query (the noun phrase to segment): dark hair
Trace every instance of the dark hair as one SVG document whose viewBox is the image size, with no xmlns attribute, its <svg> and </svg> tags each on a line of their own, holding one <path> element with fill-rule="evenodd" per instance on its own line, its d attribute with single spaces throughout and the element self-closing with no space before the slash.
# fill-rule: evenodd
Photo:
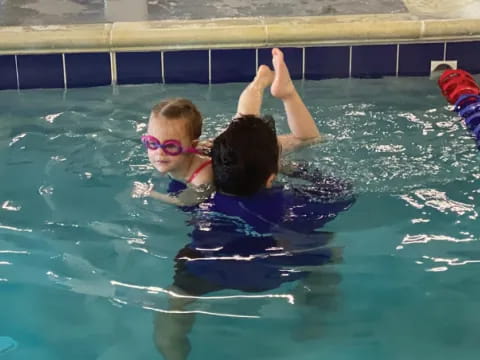
<svg viewBox="0 0 480 360">
<path fill-rule="evenodd" d="M 279 148 L 273 118 L 268 116 L 261 118 L 251 115 L 244 115 L 233 120 L 225 131 L 214 140 L 211 153 L 215 187 L 217 191 L 238 196 L 249 196 L 264 188 L 270 175 L 278 173 Z"/>
<path fill-rule="evenodd" d="M 183 98 L 174 98 L 170 99 L 167 99 L 154 106 L 151 111 L 154 117 L 160 115 L 164 116 L 167 119 L 175 120 L 176 119 L 185 119 L 188 130 L 192 140 L 198 139 L 200 137 L 202 129 L 202 116 L 197 108 L 190 100 Z"/>
</svg>

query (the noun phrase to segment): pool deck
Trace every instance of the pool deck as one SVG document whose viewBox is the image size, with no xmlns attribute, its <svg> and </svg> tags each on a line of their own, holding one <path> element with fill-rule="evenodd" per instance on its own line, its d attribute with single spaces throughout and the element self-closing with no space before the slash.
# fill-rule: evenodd
<svg viewBox="0 0 480 360">
<path fill-rule="evenodd" d="M 480 0 L 450 0 L 447 5 L 445 0 L 364 0 L 360 1 L 342 0 L 300 0 L 296 2 L 288 0 L 212 0 L 202 2 L 195 0 L 0 0 L 0 53 L 34 53 L 67 52 L 203 49 L 283 46 L 302 46 L 312 44 L 344 44 L 418 42 L 475 39 L 480 39 Z"/>
</svg>

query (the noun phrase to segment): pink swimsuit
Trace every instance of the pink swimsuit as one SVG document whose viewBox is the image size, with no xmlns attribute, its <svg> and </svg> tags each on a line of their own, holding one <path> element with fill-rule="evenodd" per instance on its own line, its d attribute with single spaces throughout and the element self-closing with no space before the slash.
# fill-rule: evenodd
<svg viewBox="0 0 480 360">
<path fill-rule="evenodd" d="M 212 159 L 208 160 L 203 163 L 193 172 L 189 178 L 188 177 L 187 183 L 191 183 L 193 180 L 204 168 L 212 163 Z"/>
</svg>

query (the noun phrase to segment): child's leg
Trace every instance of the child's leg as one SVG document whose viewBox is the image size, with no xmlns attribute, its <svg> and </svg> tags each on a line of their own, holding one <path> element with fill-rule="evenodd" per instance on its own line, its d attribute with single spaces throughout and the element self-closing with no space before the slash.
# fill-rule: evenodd
<svg viewBox="0 0 480 360">
<path fill-rule="evenodd" d="M 309 111 L 298 94 L 292 81 L 287 67 L 284 61 L 283 53 L 278 48 L 272 49 L 272 60 L 275 72 L 275 76 L 271 88 L 271 94 L 276 97 L 282 100 L 286 113 L 289 127 L 292 134 L 286 136 L 280 137 L 283 147 L 289 150 L 305 140 L 319 139 L 320 133 Z"/>
<path fill-rule="evenodd" d="M 251 83 L 244 89 L 240 96 L 238 101 L 237 112 L 236 116 L 247 115 L 254 115 L 259 116 L 263 98 L 265 88 L 271 85 L 274 77 L 274 75 L 267 65 L 261 65 L 258 69 L 257 73 L 255 77 Z"/>
<path fill-rule="evenodd" d="M 320 266 L 308 274 L 306 278 L 299 282 L 297 286 L 292 292 L 295 298 L 296 305 L 298 305 L 300 317 L 298 326 L 293 327 L 292 337 L 298 341 L 313 340 L 317 340 L 321 338 L 325 335 L 325 329 L 328 325 L 328 319 L 329 315 L 337 311 L 341 303 L 341 295 L 340 288 L 341 276 L 333 270 L 324 269 Z"/>
<path fill-rule="evenodd" d="M 154 342 L 159 352 L 163 355 L 166 360 L 186 360 L 191 350 L 190 342 L 187 336 L 193 326 L 195 319 L 194 313 L 186 311 L 186 306 L 194 301 L 192 298 L 170 298 L 168 311 L 164 312 L 159 312 L 155 314 L 154 325 Z"/>
</svg>

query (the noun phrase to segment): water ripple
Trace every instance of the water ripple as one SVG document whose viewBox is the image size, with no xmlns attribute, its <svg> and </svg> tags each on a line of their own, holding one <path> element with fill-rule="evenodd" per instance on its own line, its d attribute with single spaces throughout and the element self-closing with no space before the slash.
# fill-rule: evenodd
<svg viewBox="0 0 480 360">
<path fill-rule="evenodd" d="M 4 225 L 0 224 L 0 229 L 9 230 L 9 231 L 24 232 L 31 232 L 34 230 L 27 228 L 19 228 L 17 227 Z"/>
<path fill-rule="evenodd" d="M 401 200 L 402 199 L 410 205 L 418 209 L 422 209 L 425 207 L 430 207 L 442 213 L 454 213 L 461 216 L 467 214 L 469 219 L 474 220 L 478 218 L 478 213 L 475 209 L 475 204 L 469 204 L 449 199 L 445 192 L 427 188 L 428 189 L 419 189 L 413 192 L 414 196 L 404 195 L 400 195 Z"/>
<path fill-rule="evenodd" d="M 427 234 L 416 234 L 414 235 L 406 234 L 402 240 L 402 244 L 405 245 L 423 243 L 423 244 L 428 243 L 431 241 L 444 241 L 456 243 L 462 243 L 476 241 L 472 235 L 466 238 L 457 238 L 450 236 L 445 235 Z"/>
<path fill-rule="evenodd" d="M 13 201 L 8 200 L 3 203 L 1 208 L 8 211 L 20 211 L 22 207 L 19 205 L 15 205 Z"/>
</svg>

